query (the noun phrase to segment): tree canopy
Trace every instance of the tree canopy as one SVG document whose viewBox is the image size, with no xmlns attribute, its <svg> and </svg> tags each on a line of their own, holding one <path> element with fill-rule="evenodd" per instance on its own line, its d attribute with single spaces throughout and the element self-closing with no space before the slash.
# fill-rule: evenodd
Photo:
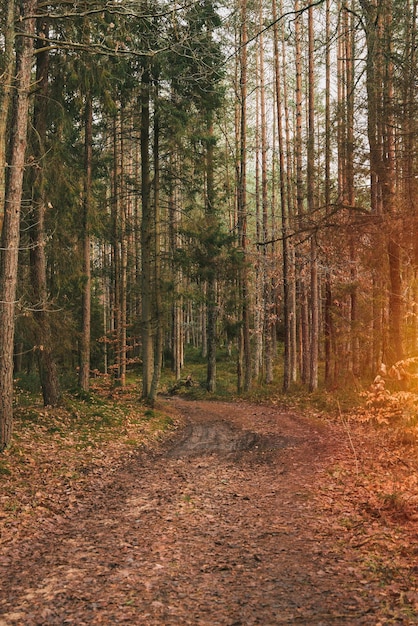
<svg viewBox="0 0 418 626">
<path fill-rule="evenodd" d="M 178 379 L 187 361 L 187 345 L 199 349 L 208 362 L 207 390 L 216 390 L 216 354 L 223 348 L 236 360 L 238 390 L 260 382 L 289 388 L 300 383 L 313 391 L 319 384 L 333 387 L 374 375 L 382 368 L 416 355 L 418 340 L 416 301 L 418 257 L 416 194 L 417 168 L 417 6 L 415 0 L 346 0 L 302 3 L 298 0 L 238 0 L 232 5 L 220 1 L 174 2 L 148 0 L 40 3 L 2 0 L 0 23 L 0 204 L 2 219 L 0 295 L 1 449 L 8 444 L 12 425 L 13 377 L 37 368 L 46 404 L 59 402 L 61 386 L 73 380 L 87 392 L 92 371 L 112 376 L 115 385 L 124 385 L 129 368 L 139 370 L 143 398 L 152 404 L 160 386 L 161 367 L 170 362 Z"/>
</svg>

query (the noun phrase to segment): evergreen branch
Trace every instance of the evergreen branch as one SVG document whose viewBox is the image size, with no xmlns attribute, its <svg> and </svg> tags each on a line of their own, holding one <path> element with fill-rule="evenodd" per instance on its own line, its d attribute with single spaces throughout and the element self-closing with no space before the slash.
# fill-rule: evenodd
<svg viewBox="0 0 418 626">
<path fill-rule="evenodd" d="M 112 15 L 124 17 L 132 17 L 145 20 L 167 17 L 188 9 L 194 6 L 194 2 L 191 1 L 180 6 L 164 11 L 147 14 L 143 14 L 125 7 L 121 8 L 119 3 L 107 3 L 103 6 L 77 11 L 71 11 L 60 13 L 55 13 L 48 11 L 35 15 L 36 18 L 47 18 L 52 20 L 82 18 L 105 13 Z M 61 5 L 70 4 L 72 6 L 73 2 L 62 2 Z M 50 6 L 47 2 L 43 5 L 46 7 Z M 44 6 L 40 3 L 39 7 Z"/>
<path fill-rule="evenodd" d="M 129 48 L 121 47 L 117 45 L 113 48 L 100 43 L 95 44 L 91 43 L 85 44 L 72 41 L 50 39 L 49 44 L 41 48 L 36 48 L 35 55 L 41 54 L 43 52 L 49 52 L 55 50 L 76 50 L 86 52 L 93 52 L 101 55 L 124 56 L 130 56 L 142 58 L 148 57 L 152 58 L 161 53 L 169 50 L 171 46 L 164 47 L 157 50 L 139 51 L 133 50 Z"/>
</svg>

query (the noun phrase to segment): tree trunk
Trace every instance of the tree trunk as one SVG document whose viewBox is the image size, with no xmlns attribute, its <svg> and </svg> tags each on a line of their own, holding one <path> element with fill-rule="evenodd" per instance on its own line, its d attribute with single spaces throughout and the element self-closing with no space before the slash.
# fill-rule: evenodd
<svg viewBox="0 0 418 626">
<path fill-rule="evenodd" d="M 31 84 L 35 27 L 36 0 L 27 0 L 22 6 L 21 24 L 22 30 L 17 33 L 17 43 L 16 94 L 13 107 L 10 164 L 10 171 L 6 186 L 0 272 L 0 327 L 2 331 L 0 335 L 0 452 L 9 444 L 13 425 L 13 356 L 15 323 L 14 319 L 18 268 L 18 255 L 20 236 L 19 232 L 22 189 L 29 116 L 29 96 Z"/>
<path fill-rule="evenodd" d="M 207 294 L 206 298 L 207 306 L 207 374 L 206 387 L 209 392 L 216 392 L 216 359 L 217 337 L 216 326 L 217 328 L 217 285 L 215 268 L 212 267 L 209 273 L 207 284 Z M 206 195 L 205 210 L 209 228 L 214 227 L 216 217 L 215 212 L 214 165 L 213 161 L 214 143 L 213 126 L 210 112 L 208 113 L 207 128 L 206 167 Z"/>
<path fill-rule="evenodd" d="M 246 266 L 247 244 L 247 178 L 246 174 L 247 170 L 246 164 L 247 154 L 247 27 L 247 0 L 241 0 L 241 45 L 240 68 L 240 97 L 241 105 L 240 114 L 238 192 L 237 197 L 238 229 L 239 242 L 243 255 L 243 265 L 240 271 L 239 287 L 240 287 L 241 322 L 239 345 L 238 368 L 238 390 L 248 391 L 251 386 L 252 371 L 250 337 L 250 317 L 248 271 Z"/>
<path fill-rule="evenodd" d="M 254 313 L 254 357 L 253 374 L 255 379 L 258 381 L 263 372 L 263 329 L 264 323 L 263 319 L 264 311 L 263 303 L 264 299 L 264 270 L 263 263 L 264 255 L 260 253 L 260 246 L 262 246 L 262 228 L 260 170 L 261 161 L 260 154 L 261 145 L 260 138 L 260 129 L 261 125 L 260 114 L 260 95 L 261 91 L 260 72 L 259 68 L 262 46 L 262 40 L 257 48 L 256 63 L 256 88 L 255 125 L 256 123 L 255 134 L 255 212 L 257 253 L 257 257 L 255 263 L 255 292 L 254 296 L 255 300 Z"/>
<path fill-rule="evenodd" d="M 3 0 L 4 16 L 5 14 L 3 37 L 4 37 L 3 52 L 3 61 L 0 66 L 0 74 L 2 79 L 0 82 L 0 234 L 2 229 L 4 214 L 5 189 L 6 179 L 6 156 L 8 135 L 7 128 L 12 99 L 12 88 L 14 76 L 15 63 L 14 46 L 15 37 L 14 26 L 14 18 L 15 4 L 14 0 Z"/>
<path fill-rule="evenodd" d="M 268 194 L 267 151 L 267 122 L 266 107 L 264 55 L 264 38 L 261 32 L 260 39 L 259 61 L 260 83 L 261 135 L 261 188 L 262 210 L 263 266 L 263 362 L 264 379 L 266 384 L 271 384 L 273 381 L 273 340 L 272 336 L 274 325 L 273 320 L 272 281 L 269 252 L 272 245 L 267 243 L 271 237 L 269 230 Z M 263 19 L 262 10 L 262 2 L 260 1 L 260 29 L 262 30 Z"/>
<path fill-rule="evenodd" d="M 161 376 L 163 349 L 163 323 L 162 308 L 161 285 L 161 228 L 160 205 L 160 163 L 159 154 L 160 150 L 159 145 L 160 134 L 159 121 L 158 82 L 158 74 L 157 69 L 154 65 L 154 86 L 155 90 L 154 97 L 154 143 L 153 147 L 154 165 L 154 173 L 153 186 L 154 196 L 153 201 L 154 229 L 153 250 L 154 266 L 152 315 L 154 328 L 153 357 L 153 373 L 150 394 L 150 401 L 154 404 L 157 393 Z"/>
<path fill-rule="evenodd" d="M 112 233 L 112 261 L 111 265 L 112 271 L 112 314 L 111 318 L 114 355 L 113 373 L 115 382 L 119 383 L 121 375 L 121 358 L 122 354 L 121 347 L 122 308 L 121 297 L 122 290 L 121 285 L 122 266 L 121 243 L 120 244 L 121 235 L 120 231 L 122 194 L 121 141 L 121 126 L 120 111 L 113 117 L 113 133 L 112 142 L 113 146 L 112 181 L 112 194 L 111 211 Z M 119 109 L 122 107 L 119 102 Z"/>
<path fill-rule="evenodd" d="M 120 170 L 119 192 L 121 196 L 119 205 L 119 236 L 120 258 L 119 297 L 120 311 L 117 346 L 118 354 L 118 373 L 119 383 L 122 388 L 126 385 L 127 347 L 127 284 L 128 262 L 127 229 L 127 209 L 128 197 L 125 180 L 125 122 L 124 117 L 126 113 L 125 107 L 121 105 L 119 149 L 120 161 L 118 169 Z"/>
<path fill-rule="evenodd" d="M 141 314 L 142 332 L 142 398 L 150 400 L 152 379 L 154 367 L 153 356 L 152 300 L 153 281 L 152 262 L 153 219 L 151 201 L 150 160 L 149 156 L 150 136 L 150 72 L 147 59 L 144 63 L 141 85 L 141 179 L 142 216 L 141 227 L 141 256 L 142 278 L 141 284 L 142 308 Z"/>
<path fill-rule="evenodd" d="M 327 216 L 330 214 L 331 206 L 331 112 L 330 101 L 331 69 L 330 46 L 327 45 L 326 50 L 325 79 L 325 174 L 324 189 L 325 209 Z M 325 367 L 324 376 L 326 385 L 330 387 L 332 376 L 332 341 L 333 335 L 332 312 L 332 277 L 330 269 L 330 261 L 326 256 L 325 261 L 325 284 L 324 288 L 325 292 L 324 305 L 324 349 Z M 331 0 L 326 0 L 326 41 L 330 41 L 330 4 Z"/>
<path fill-rule="evenodd" d="M 315 117 L 314 113 L 315 109 L 314 68 L 314 39 L 313 16 L 313 7 L 311 5 L 308 11 L 308 36 L 309 44 L 308 77 L 308 143 L 307 166 L 307 197 L 308 213 L 314 221 L 315 201 Z M 318 386 L 318 364 L 319 342 L 319 298 L 318 275 L 318 247 L 316 241 L 316 233 L 311 234 L 310 259 L 310 351 L 309 374 L 309 387 L 310 391 L 315 391 Z"/>
<path fill-rule="evenodd" d="M 46 243 L 45 226 L 46 201 L 45 194 L 45 179 L 43 169 L 45 154 L 46 126 L 46 113 L 47 109 L 49 54 L 46 50 L 37 54 L 36 82 L 38 87 L 35 98 L 33 118 L 33 129 L 31 145 L 32 152 L 30 160 L 33 164 L 30 173 L 30 180 L 32 192 L 32 206 L 29 218 L 31 226 L 29 231 L 30 241 L 30 271 L 32 287 L 35 328 L 35 339 L 39 373 L 45 406 L 56 406 L 60 398 L 60 392 L 57 368 L 53 352 L 52 337 L 50 321 L 51 314 L 48 310 L 47 268 L 45 247 Z M 48 35 L 48 25 L 44 20 L 40 20 L 38 31 L 41 37 L 40 46 Z"/>
<path fill-rule="evenodd" d="M 402 282 L 401 259 L 401 249 L 397 240 L 389 236 L 389 240 L 387 245 L 389 265 L 389 283 L 390 287 L 389 300 L 389 352 L 388 356 L 391 363 L 401 360 L 403 358 L 402 335 L 401 329 L 402 327 Z"/>
<path fill-rule="evenodd" d="M 92 97 L 89 90 L 86 95 L 85 108 L 85 117 L 84 121 L 85 127 L 84 160 L 84 182 L 82 216 L 82 246 L 83 274 L 84 280 L 82 298 L 82 318 L 80 350 L 79 386 L 83 391 L 88 392 L 90 384 L 90 352 L 91 330 L 91 272 L 90 233 L 91 192 L 92 178 L 92 136 L 93 116 Z"/>
<path fill-rule="evenodd" d="M 293 232 L 294 227 L 295 215 L 297 215 L 297 207 L 295 207 L 295 197 L 293 192 L 294 184 L 294 161 L 292 153 L 292 149 L 287 82 L 286 61 L 286 33 L 282 20 L 281 25 L 281 51 L 283 82 L 283 101 L 284 109 L 286 157 L 285 162 L 286 177 L 285 178 L 285 198 L 286 206 L 282 211 L 287 209 L 289 229 Z M 288 318 L 289 328 L 288 332 L 289 340 L 289 351 L 288 360 L 290 369 L 289 374 L 290 382 L 296 383 L 298 375 L 297 318 L 296 287 L 297 287 L 296 274 L 296 261 L 294 235 L 290 238 L 290 232 L 287 241 L 288 264 L 286 274 L 287 278 L 288 300 Z M 280 0 L 279 9 L 281 14 L 283 11 L 282 0 Z"/>
<path fill-rule="evenodd" d="M 304 202 L 303 155 L 303 109 L 301 30 L 302 18 L 299 0 L 295 0 L 295 70 L 296 74 L 295 95 L 296 120 L 295 125 L 295 151 L 296 173 L 296 203 L 297 225 L 298 229 L 302 229 L 304 225 L 304 215 L 305 211 Z M 309 322 L 307 284 L 307 277 L 300 260 L 296 257 L 296 271 L 298 275 L 298 289 L 299 310 L 298 320 L 300 349 L 299 354 L 301 379 L 304 384 L 308 383 L 309 379 L 310 348 L 309 341 Z"/>
<path fill-rule="evenodd" d="M 292 375 L 292 369 L 291 354 L 296 348 L 292 343 L 291 324 L 292 306 L 290 284 L 290 267 L 291 265 L 289 237 L 289 217 L 288 213 L 289 205 L 286 190 L 286 179 L 284 146 L 283 125 L 283 113 L 279 48 L 279 40 L 277 20 L 277 7 L 276 0 L 272 1 L 272 9 L 274 25 L 274 59 L 275 81 L 275 94 L 277 113 L 277 127 L 279 162 L 280 198 L 281 210 L 282 238 L 282 245 L 283 291 L 284 346 L 283 383 L 283 391 L 289 391 Z"/>
<path fill-rule="evenodd" d="M 181 376 L 181 371 L 183 367 L 184 355 L 183 309 L 183 297 L 181 293 L 181 287 L 183 280 L 182 268 L 176 267 L 173 261 L 172 266 L 172 270 L 174 277 L 174 296 L 172 308 L 172 348 L 173 370 L 175 374 L 175 379 L 179 380 Z M 179 225 L 181 213 L 178 206 L 179 198 L 178 185 L 177 180 L 179 179 L 178 164 L 178 156 L 174 147 L 171 152 L 170 162 L 171 166 L 171 174 L 170 189 L 168 205 L 169 219 L 169 234 L 171 254 L 174 256 L 175 251 L 181 248 L 181 237 L 179 233 Z"/>
<path fill-rule="evenodd" d="M 367 74 L 368 120 L 368 136 L 370 149 L 371 199 L 372 210 L 377 214 L 384 215 L 387 232 L 386 250 L 389 268 L 388 287 L 389 295 L 389 313 L 387 357 L 390 362 L 401 359 L 403 354 L 402 339 L 402 276 L 401 271 L 399 237 L 397 226 L 393 219 L 395 211 L 395 190 L 394 123 L 392 110 L 394 105 L 393 90 L 392 31 L 392 6 L 389 0 L 385 0 L 378 5 L 364 0 L 359 0 L 363 10 L 367 48 L 366 70 Z"/>
<path fill-rule="evenodd" d="M 355 204 L 355 191 L 354 168 L 355 153 L 354 152 L 354 103 L 355 81 L 354 69 L 355 51 L 354 12 L 352 5 L 351 12 L 347 16 L 346 59 L 346 73 L 347 113 L 346 117 L 347 123 L 346 154 L 347 158 L 346 167 L 346 185 L 347 201 L 348 207 L 353 208 Z M 354 376 L 358 375 L 359 363 L 359 340 L 357 327 L 358 323 L 358 290 L 357 285 L 358 279 L 357 270 L 358 262 L 356 256 L 356 244 L 357 234 L 354 227 L 350 232 L 349 239 L 350 265 L 350 281 L 351 285 L 350 302 L 350 345 L 349 350 L 350 354 L 349 369 Z"/>
</svg>

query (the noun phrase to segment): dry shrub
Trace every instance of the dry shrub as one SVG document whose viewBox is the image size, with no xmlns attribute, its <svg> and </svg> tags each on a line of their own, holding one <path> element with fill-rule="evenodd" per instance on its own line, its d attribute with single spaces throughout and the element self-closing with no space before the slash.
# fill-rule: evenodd
<svg viewBox="0 0 418 626">
<path fill-rule="evenodd" d="M 379 424 L 397 424 L 402 426 L 410 441 L 417 441 L 418 403 L 418 393 L 413 390 L 414 383 L 418 380 L 418 376 L 415 371 L 418 365 L 418 357 L 400 360 L 387 371 L 385 365 L 381 366 L 380 371 L 367 391 L 360 392 L 361 397 L 365 399 L 364 406 L 357 412 L 355 417 L 358 421 L 365 422 L 373 421 Z M 395 380 L 397 385 L 408 387 L 408 389 L 388 389 L 388 385 Z"/>
</svg>

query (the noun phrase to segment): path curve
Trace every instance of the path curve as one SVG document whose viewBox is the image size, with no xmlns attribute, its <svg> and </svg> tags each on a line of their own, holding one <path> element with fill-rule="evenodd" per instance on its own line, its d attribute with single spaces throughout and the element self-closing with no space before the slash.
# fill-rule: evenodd
<svg viewBox="0 0 418 626">
<path fill-rule="evenodd" d="M 378 624 L 379 598 L 358 579 L 356 554 L 342 549 L 341 538 L 329 529 L 315 494 L 315 485 L 324 479 L 328 468 L 347 445 L 331 427 L 276 409 L 241 403 L 191 402 L 177 398 L 167 402 L 170 410 L 182 414 L 188 424 L 158 453 L 139 453 L 105 482 L 92 482 L 79 499 L 77 510 L 52 520 L 49 526 L 35 528 L 32 535 L 2 555 L 0 585 L 0 626 L 93 625 L 100 624 L 234 626 L 289 624 L 323 625 L 334 624 Z"/>
</svg>

